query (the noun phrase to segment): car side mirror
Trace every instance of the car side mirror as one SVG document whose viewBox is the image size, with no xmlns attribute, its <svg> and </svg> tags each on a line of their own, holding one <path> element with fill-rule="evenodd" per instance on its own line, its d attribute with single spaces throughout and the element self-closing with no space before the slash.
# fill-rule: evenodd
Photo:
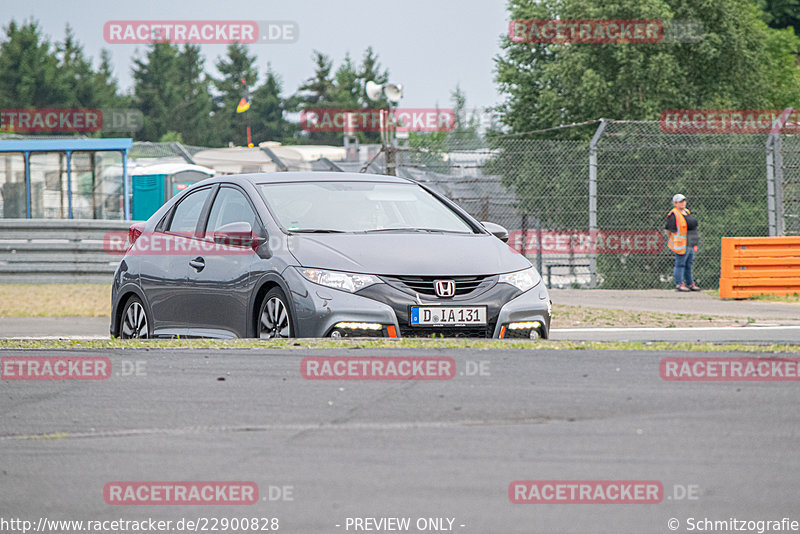
<svg viewBox="0 0 800 534">
<path fill-rule="evenodd" d="M 259 236 L 255 235 L 249 222 L 243 221 L 226 224 L 218 228 L 213 234 L 213 241 L 218 244 L 224 245 L 235 246 L 257 249 L 263 240 Z"/>
<path fill-rule="evenodd" d="M 481 222 L 482 226 L 488 231 L 503 242 L 507 243 L 509 239 L 509 235 L 507 229 L 500 225 L 494 223 L 488 222 Z"/>
</svg>

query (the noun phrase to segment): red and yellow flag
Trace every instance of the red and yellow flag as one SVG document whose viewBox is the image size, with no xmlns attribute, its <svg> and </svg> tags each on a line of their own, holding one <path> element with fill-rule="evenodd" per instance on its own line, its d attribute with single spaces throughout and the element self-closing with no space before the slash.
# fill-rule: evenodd
<svg viewBox="0 0 800 534">
<path fill-rule="evenodd" d="M 244 79 L 240 80 L 244 86 L 244 93 L 237 106 L 236 112 L 241 113 L 246 112 L 250 107 L 250 97 L 248 88 Z"/>
</svg>

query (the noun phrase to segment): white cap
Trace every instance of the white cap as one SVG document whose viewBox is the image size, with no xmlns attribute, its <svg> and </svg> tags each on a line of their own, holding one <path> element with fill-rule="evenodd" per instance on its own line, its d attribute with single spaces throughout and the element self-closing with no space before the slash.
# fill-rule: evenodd
<svg viewBox="0 0 800 534">
<path fill-rule="evenodd" d="M 679 202 L 686 200 L 686 198 L 684 195 L 680 194 L 675 194 L 672 199 L 672 203 Z"/>
</svg>

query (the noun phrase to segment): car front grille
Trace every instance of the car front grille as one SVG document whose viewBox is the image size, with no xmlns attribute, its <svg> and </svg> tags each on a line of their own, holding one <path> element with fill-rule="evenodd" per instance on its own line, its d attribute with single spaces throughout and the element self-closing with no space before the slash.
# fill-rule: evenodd
<svg viewBox="0 0 800 534">
<path fill-rule="evenodd" d="M 441 337 L 448 338 L 490 338 L 494 335 L 495 323 L 486 325 L 459 327 L 422 327 L 400 326 L 400 337 L 419 338 L 437 338 Z"/>
<path fill-rule="evenodd" d="M 393 276 L 391 277 L 385 276 L 384 279 L 389 284 L 404 290 L 428 296 L 436 296 L 434 285 L 434 280 L 453 280 L 456 286 L 455 291 L 455 297 L 467 295 L 479 289 L 490 287 L 492 282 L 492 276 Z"/>
</svg>

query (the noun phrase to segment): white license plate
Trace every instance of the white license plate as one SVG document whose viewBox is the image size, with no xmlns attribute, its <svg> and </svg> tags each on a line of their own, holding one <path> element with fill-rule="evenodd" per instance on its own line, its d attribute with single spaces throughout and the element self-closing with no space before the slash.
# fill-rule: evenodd
<svg viewBox="0 0 800 534">
<path fill-rule="evenodd" d="M 410 322 L 412 326 L 434 325 L 483 325 L 487 324 L 487 306 L 458 307 L 436 306 L 429 306 L 415 307 L 411 307 L 411 320 Z"/>
</svg>

